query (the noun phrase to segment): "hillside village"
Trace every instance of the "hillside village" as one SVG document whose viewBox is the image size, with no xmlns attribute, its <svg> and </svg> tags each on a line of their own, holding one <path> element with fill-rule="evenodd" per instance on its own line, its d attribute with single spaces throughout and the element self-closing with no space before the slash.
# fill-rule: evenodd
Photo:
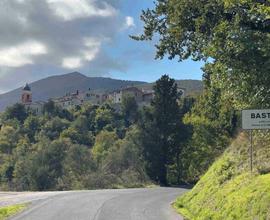
<svg viewBox="0 0 270 220">
<path fill-rule="evenodd" d="M 270 220 L 270 0 L 137 0 L 0 0 L 1 29 L 0 46 L 0 220 L 87 220 Z"/>
<path fill-rule="evenodd" d="M 134 97 L 139 107 L 150 105 L 151 101 L 154 96 L 154 90 L 146 89 L 140 89 L 134 86 L 131 86 L 119 89 L 112 92 L 104 93 L 99 93 L 91 91 L 91 88 L 88 89 L 88 91 L 82 91 L 78 90 L 75 92 L 70 92 L 63 96 L 62 97 L 52 98 L 51 99 L 57 106 L 68 110 L 74 108 L 74 107 L 83 105 L 85 103 L 89 103 L 95 105 L 101 105 L 107 102 L 112 104 L 117 110 L 120 105 L 122 101 L 124 96 L 130 96 Z M 33 101 L 33 94 L 29 85 L 30 84 L 26 84 L 22 89 L 21 102 L 28 110 L 32 110 L 35 114 L 39 115 L 43 113 L 43 108 L 46 102 L 44 101 Z M 185 96 L 185 88 L 178 88 L 178 91 L 182 98 Z"/>
</svg>

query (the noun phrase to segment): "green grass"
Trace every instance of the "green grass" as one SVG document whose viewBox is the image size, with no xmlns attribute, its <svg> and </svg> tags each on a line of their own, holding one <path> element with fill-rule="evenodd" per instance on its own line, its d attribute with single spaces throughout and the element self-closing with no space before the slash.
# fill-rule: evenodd
<svg viewBox="0 0 270 220">
<path fill-rule="evenodd" d="M 20 212 L 26 208 L 28 206 L 25 204 L 18 204 L 20 205 L 15 205 L 11 206 L 3 207 L 0 208 L 0 220 L 2 220 L 7 219 L 7 218 L 12 216 Z"/>
<path fill-rule="evenodd" d="M 265 164 L 269 159 L 270 150 L 267 143 L 265 146 L 259 145 L 255 151 L 256 158 L 255 163 L 255 170 L 252 175 L 248 170 L 249 161 L 248 158 L 248 143 L 246 138 L 242 134 L 231 146 L 212 166 L 192 190 L 183 196 L 177 199 L 174 205 L 178 212 L 180 213 L 188 219 L 193 220 L 250 220 L 266 220 L 270 219 L 270 173 L 262 174 L 261 169 L 262 165 L 264 171 L 269 169 Z"/>
</svg>

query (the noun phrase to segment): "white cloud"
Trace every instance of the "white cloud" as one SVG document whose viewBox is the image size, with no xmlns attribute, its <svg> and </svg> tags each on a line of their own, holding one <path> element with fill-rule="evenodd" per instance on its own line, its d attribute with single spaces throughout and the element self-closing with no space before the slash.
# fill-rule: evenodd
<svg viewBox="0 0 270 220">
<path fill-rule="evenodd" d="M 62 60 L 62 67 L 69 69 L 73 69 L 78 68 L 82 66 L 84 62 L 94 60 L 99 52 L 100 51 L 101 41 L 97 39 L 89 37 L 88 37 L 84 39 L 84 41 L 85 49 L 81 50 L 80 54 L 78 56 L 72 57 L 67 57 Z"/>
<path fill-rule="evenodd" d="M 101 9 L 95 6 L 94 1 L 92 0 L 47 0 L 48 3 L 51 10 L 53 10 L 56 15 L 67 21 L 79 18 L 82 18 L 94 16 L 107 17 L 114 16 L 116 13 L 116 9 L 112 7 L 112 6 L 105 2 L 103 4 L 103 8 Z"/>
<path fill-rule="evenodd" d="M 82 61 L 80 57 L 67 57 L 63 59 L 62 66 L 65 68 L 69 69 L 73 69 L 78 68 L 82 66 Z"/>
<path fill-rule="evenodd" d="M 84 37 L 84 42 L 85 46 L 90 47 L 99 47 L 101 44 L 100 40 L 99 40 L 95 38 L 90 37 L 86 37 L 85 39 Z"/>
<path fill-rule="evenodd" d="M 1 31 L 0 40 L 0 88 L 10 89 L 20 84 L 23 79 L 28 78 L 28 82 L 34 80 L 57 73 L 66 72 L 66 70 L 76 68 L 77 71 L 87 72 L 91 67 L 91 74 L 102 75 L 113 70 L 123 71 L 126 67 L 124 60 L 117 61 L 104 45 L 111 45 L 118 40 L 118 34 L 125 28 L 126 20 L 120 11 L 123 0 L 15 0 L 0 0 L 0 20 L 0 27 Z"/>
<path fill-rule="evenodd" d="M 38 55 L 46 54 L 47 53 L 47 49 L 45 45 L 40 42 L 36 41 L 28 41 L 21 44 L 14 46 L 0 49 L 0 66 L 15 67 L 19 67 L 28 64 L 33 64 L 33 58 Z"/>
<path fill-rule="evenodd" d="M 134 18 L 129 16 L 128 15 L 125 19 L 125 26 L 128 28 L 136 26 L 135 25 Z"/>
<path fill-rule="evenodd" d="M 21 25 L 25 26 L 29 23 L 27 23 L 28 21 L 26 17 L 22 15 L 18 15 L 18 18 L 17 18 Z"/>
<path fill-rule="evenodd" d="M 88 50 L 87 52 L 87 50 L 83 52 L 84 58 L 86 61 L 90 61 L 94 60 L 99 51 L 99 48 L 95 48 L 91 50 Z"/>
<path fill-rule="evenodd" d="M 83 67 L 93 61 L 101 51 L 101 45 L 109 39 L 113 38 L 117 32 L 121 30 L 120 24 L 121 21 L 117 19 L 117 3 L 111 3 L 111 0 L 45 0 L 41 1 L 31 0 L 5 0 L 5 6 L 7 9 L 0 7 L 0 26 L 2 30 L 0 38 L 0 68 L 7 67 L 21 67 L 28 64 L 43 65 L 49 65 L 57 68 L 65 67 L 63 68 Z M 41 54 L 46 54 L 44 57 L 35 57 Z M 88 18 L 84 20 L 76 19 L 86 17 Z M 38 41 L 27 41 L 32 38 Z M 71 20 L 73 22 L 62 22 L 64 21 Z M 109 16 L 114 16 L 114 20 Z"/>
<path fill-rule="evenodd" d="M 83 51 L 84 59 L 87 61 L 92 61 L 96 56 L 100 50 L 101 42 L 100 40 L 93 38 L 86 38 L 84 39 L 85 45 L 87 48 L 87 49 Z"/>
</svg>

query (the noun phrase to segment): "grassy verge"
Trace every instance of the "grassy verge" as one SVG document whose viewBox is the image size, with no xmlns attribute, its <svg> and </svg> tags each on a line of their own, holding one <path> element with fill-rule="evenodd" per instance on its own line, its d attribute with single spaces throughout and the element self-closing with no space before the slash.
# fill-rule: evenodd
<svg viewBox="0 0 270 220">
<path fill-rule="evenodd" d="M 0 208 L 0 220 L 2 220 L 7 219 L 7 218 L 12 216 L 20 212 L 26 208 L 28 206 L 25 204 L 18 204 L 20 205 L 15 205 L 11 206 L 3 207 Z"/>
<path fill-rule="evenodd" d="M 260 145 L 256 148 L 255 154 L 257 159 L 254 173 L 252 175 L 248 170 L 248 155 L 247 157 L 248 142 L 246 142 L 246 138 L 240 137 L 224 154 L 221 158 L 218 159 L 193 189 L 182 197 L 178 198 L 174 205 L 178 212 L 190 220 L 219 220 L 223 219 L 230 220 L 237 220 L 270 219 L 270 173 L 266 172 L 266 160 L 263 158 L 269 158 L 270 150 L 267 143 L 265 146 Z"/>
</svg>

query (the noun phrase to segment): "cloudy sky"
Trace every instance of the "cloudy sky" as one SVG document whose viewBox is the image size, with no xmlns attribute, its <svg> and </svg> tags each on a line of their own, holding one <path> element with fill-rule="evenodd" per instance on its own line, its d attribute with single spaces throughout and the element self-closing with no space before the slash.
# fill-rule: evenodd
<svg viewBox="0 0 270 220">
<path fill-rule="evenodd" d="M 166 73 L 178 79 L 201 79 L 201 69 L 202 63 L 197 63 L 190 61 L 180 63 L 176 61 L 160 60 L 154 60 L 155 51 L 153 42 L 137 42 L 132 40 L 127 36 L 142 33 L 143 25 L 139 18 L 142 9 L 153 7 L 153 1 L 149 0 L 0 0 L 0 7 L 0 93 L 6 92 L 22 85 L 26 82 L 31 82 L 49 76 L 62 74 L 77 71 L 89 76 L 101 76 L 124 79 L 147 81 L 153 81 Z"/>
</svg>

